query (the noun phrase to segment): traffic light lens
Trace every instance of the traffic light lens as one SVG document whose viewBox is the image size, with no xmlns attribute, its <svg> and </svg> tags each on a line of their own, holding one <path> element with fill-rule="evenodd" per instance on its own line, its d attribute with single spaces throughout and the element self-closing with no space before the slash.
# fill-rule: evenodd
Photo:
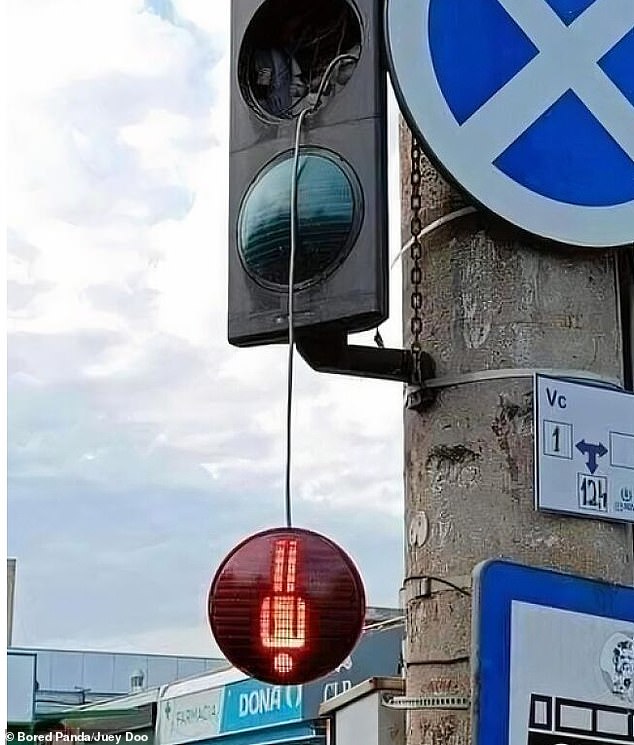
<svg viewBox="0 0 634 745">
<path fill-rule="evenodd" d="M 357 237 L 362 217 L 362 192 L 357 178 L 350 166 L 340 156 L 322 149 L 305 149 L 299 159 L 297 190 L 297 241 L 295 253 L 294 286 L 299 289 L 322 278 L 344 260 Z M 291 151 L 273 161 L 260 172 L 245 195 L 238 218 L 238 246 L 245 268 L 257 280 L 266 285 L 283 288 L 289 284 L 291 185 L 293 155 Z"/>
<path fill-rule="evenodd" d="M 220 648 L 233 665 L 257 679 L 278 684 L 301 684 L 327 674 L 344 661 L 352 651 L 361 633 L 365 614 L 365 595 L 362 581 L 355 566 L 344 551 L 324 536 L 299 528 L 278 528 L 253 535 L 235 548 L 224 560 L 213 579 L 208 598 L 208 615 L 212 631 Z"/>
</svg>

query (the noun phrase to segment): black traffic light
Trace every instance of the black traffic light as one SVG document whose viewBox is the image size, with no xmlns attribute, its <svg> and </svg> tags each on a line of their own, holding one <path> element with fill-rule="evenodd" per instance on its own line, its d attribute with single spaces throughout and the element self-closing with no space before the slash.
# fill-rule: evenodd
<svg viewBox="0 0 634 745">
<path fill-rule="evenodd" d="M 231 343 L 242 347 L 288 340 L 288 281 L 290 242 L 291 183 L 297 118 L 305 107 L 316 109 L 303 119 L 297 186 L 297 238 L 294 275 L 294 327 L 301 331 L 319 328 L 344 333 L 369 329 L 387 318 L 387 207 L 386 82 L 381 53 L 381 0 L 232 0 L 228 336 Z M 338 56 L 331 73 L 324 82 L 324 72 Z M 325 84 L 320 100 L 317 95 L 322 80 Z"/>
</svg>

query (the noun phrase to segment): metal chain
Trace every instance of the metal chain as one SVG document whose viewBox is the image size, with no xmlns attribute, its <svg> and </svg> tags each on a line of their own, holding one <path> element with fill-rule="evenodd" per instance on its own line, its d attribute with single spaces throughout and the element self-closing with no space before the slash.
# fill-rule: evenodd
<svg viewBox="0 0 634 745">
<path fill-rule="evenodd" d="M 411 156 L 411 219 L 410 224 L 411 244 L 410 248 L 411 268 L 410 274 L 411 286 L 410 306 L 412 311 L 410 320 L 411 344 L 414 383 L 421 384 L 421 344 L 420 339 L 422 331 L 422 295 L 421 291 L 422 277 L 421 261 L 422 255 L 422 246 L 418 236 L 422 232 L 421 210 L 422 206 L 421 193 L 421 172 L 420 168 L 421 154 L 421 148 L 412 133 Z"/>
</svg>

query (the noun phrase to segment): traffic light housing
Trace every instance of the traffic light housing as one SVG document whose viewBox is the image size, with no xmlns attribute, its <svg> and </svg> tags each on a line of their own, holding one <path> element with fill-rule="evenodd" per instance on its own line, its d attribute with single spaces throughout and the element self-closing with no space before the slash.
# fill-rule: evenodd
<svg viewBox="0 0 634 745">
<path fill-rule="evenodd" d="M 286 527 L 268 530 L 251 536 L 234 548 L 222 562 L 213 579 L 208 596 L 208 617 L 211 629 L 219 647 L 233 665 L 256 679 L 276 684 L 301 684 L 325 675 L 341 664 L 352 651 L 362 633 L 366 607 L 363 583 L 356 567 L 348 555 L 334 542 L 322 535 L 303 529 Z"/>
<path fill-rule="evenodd" d="M 291 180 L 297 117 L 303 108 L 315 106 L 318 89 L 328 65 L 339 55 L 346 55 L 334 67 L 314 112 L 303 120 L 297 184 L 297 239 L 294 275 L 294 328 L 313 333 L 316 327 L 340 334 L 369 329 L 386 319 L 388 310 L 387 229 L 386 78 L 381 59 L 381 2 L 377 0 L 232 0 L 228 335 L 231 344 L 245 346 L 287 341 L 288 335 L 288 270 L 290 245 Z"/>
</svg>

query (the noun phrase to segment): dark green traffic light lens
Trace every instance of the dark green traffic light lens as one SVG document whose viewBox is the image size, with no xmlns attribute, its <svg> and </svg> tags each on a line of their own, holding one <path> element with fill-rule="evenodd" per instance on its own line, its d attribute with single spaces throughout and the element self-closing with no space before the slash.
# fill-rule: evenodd
<svg viewBox="0 0 634 745">
<path fill-rule="evenodd" d="M 305 148 L 299 158 L 297 192 L 297 242 L 295 255 L 294 286 L 301 287 L 316 281 L 333 270 L 347 255 L 357 236 L 362 217 L 362 200 L 359 182 L 350 166 L 336 154 L 323 149 Z M 290 150 L 271 162 L 259 173 L 244 197 L 238 219 L 238 244 L 242 260 L 247 270 L 257 280 L 266 285 L 281 287 L 288 286 L 289 274 L 291 185 L 293 154 Z"/>
</svg>

